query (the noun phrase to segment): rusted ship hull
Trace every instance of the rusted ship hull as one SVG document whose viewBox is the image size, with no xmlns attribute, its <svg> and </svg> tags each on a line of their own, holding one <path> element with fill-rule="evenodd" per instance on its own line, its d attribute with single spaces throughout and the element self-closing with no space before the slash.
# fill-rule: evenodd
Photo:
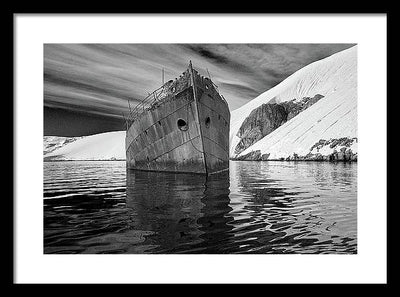
<svg viewBox="0 0 400 297">
<path fill-rule="evenodd" d="M 229 166 L 229 133 L 230 113 L 227 103 L 219 94 L 210 79 L 201 76 L 191 69 L 181 78 L 170 84 L 168 97 L 148 108 L 137 117 L 130 125 L 127 130 L 126 141 L 126 151 L 127 167 L 131 169 L 151 171 L 157 171 L 181 173 L 213 174 L 227 170 Z"/>
</svg>

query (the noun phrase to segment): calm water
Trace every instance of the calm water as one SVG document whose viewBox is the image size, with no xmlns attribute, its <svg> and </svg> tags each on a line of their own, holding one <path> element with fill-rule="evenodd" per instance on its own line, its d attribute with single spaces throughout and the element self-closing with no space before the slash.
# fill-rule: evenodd
<svg viewBox="0 0 400 297">
<path fill-rule="evenodd" d="M 230 253 L 357 253 L 357 164 L 306 162 L 231 162 L 229 173 L 210 178 L 194 175 L 138 172 L 126 170 L 124 161 L 81 161 L 77 162 L 44 162 L 44 253 L 211 253 L 215 254 Z"/>
</svg>

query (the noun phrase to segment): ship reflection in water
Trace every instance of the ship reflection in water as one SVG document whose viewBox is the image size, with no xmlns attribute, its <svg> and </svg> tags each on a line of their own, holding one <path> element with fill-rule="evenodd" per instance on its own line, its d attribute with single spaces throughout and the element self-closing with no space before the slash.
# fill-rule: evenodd
<svg viewBox="0 0 400 297">
<path fill-rule="evenodd" d="M 242 253 L 357 253 L 357 220 L 356 215 L 357 165 L 307 162 L 230 162 L 230 171 L 210 177 L 198 175 L 145 172 L 126 170 L 124 162 L 49 162 L 45 165 L 44 198 L 44 253 L 205 253 L 209 254 Z"/>
<path fill-rule="evenodd" d="M 131 208 L 136 219 L 136 225 L 139 229 L 154 232 L 152 236 L 148 236 L 146 240 L 153 252 L 166 252 L 170 253 L 189 252 L 203 252 L 220 253 L 220 245 L 233 236 L 228 232 L 234 228 L 228 224 L 234 219 L 228 215 L 232 209 L 229 205 L 229 172 L 209 177 L 197 175 L 156 173 L 150 172 L 127 171 L 127 207 Z"/>
</svg>

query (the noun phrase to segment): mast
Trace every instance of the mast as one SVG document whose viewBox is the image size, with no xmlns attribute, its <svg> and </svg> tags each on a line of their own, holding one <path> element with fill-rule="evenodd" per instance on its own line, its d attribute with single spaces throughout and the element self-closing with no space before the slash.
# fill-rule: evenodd
<svg viewBox="0 0 400 297">
<path fill-rule="evenodd" d="M 208 68 L 206 69 L 208 74 L 208 75 L 211 81 L 211 76 L 209 72 Z"/>
</svg>

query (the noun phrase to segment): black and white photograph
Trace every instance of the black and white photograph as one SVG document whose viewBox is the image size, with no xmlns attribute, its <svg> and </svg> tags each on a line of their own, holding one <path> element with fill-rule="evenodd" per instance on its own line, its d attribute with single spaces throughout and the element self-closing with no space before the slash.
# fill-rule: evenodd
<svg viewBox="0 0 400 297">
<path fill-rule="evenodd" d="M 44 253 L 204 253 L 209 254 L 244 253 L 304 253 L 357 254 L 357 44 L 44 44 Z"/>
<path fill-rule="evenodd" d="M 19 15 L 14 16 L 16 146 L 14 216 L 15 279 L 17 283 L 251 283 L 385 283 L 387 275 L 386 172 L 386 70 L 386 18 L 384 14 L 368 15 L 190 14 Z"/>
</svg>

